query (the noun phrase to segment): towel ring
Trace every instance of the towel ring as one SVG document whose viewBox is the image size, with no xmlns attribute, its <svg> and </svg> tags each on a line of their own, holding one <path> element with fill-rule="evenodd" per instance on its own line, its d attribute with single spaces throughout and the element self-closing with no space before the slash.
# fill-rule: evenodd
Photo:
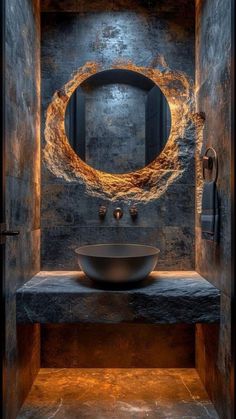
<svg viewBox="0 0 236 419">
<path fill-rule="evenodd" d="M 207 180 L 205 171 L 208 170 L 206 171 L 210 172 L 212 178 L 209 180 L 208 178 L 208 181 L 214 181 L 216 182 L 218 175 L 218 159 L 217 154 L 214 148 L 212 147 L 208 147 L 203 157 L 202 164 L 202 169 L 203 179 L 206 180 Z"/>
</svg>

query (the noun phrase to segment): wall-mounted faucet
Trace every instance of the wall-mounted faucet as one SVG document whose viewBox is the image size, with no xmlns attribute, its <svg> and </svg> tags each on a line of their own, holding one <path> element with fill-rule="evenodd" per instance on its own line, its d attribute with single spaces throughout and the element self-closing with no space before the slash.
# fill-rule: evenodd
<svg viewBox="0 0 236 419">
<path fill-rule="evenodd" d="M 131 206 L 129 209 L 130 214 L 132 219 L 134 220 L 136 219 L 138 215 L 138 211 L 136 207 L 135 206 Z"/>
<path fill-rule="evenodd" d="M 99 210 L 99 217 L 102 219 L 104 219 L 106 215 L 107 211 L 107 208 L 105 206 L 101 205 L 100 205 Z"/>
<path fill-rule="evenodd" d="M 113 211 L 113 215 L 116 220 L 120 220 L 123 216 L 123 210 L 119 207 L 118 207 Z M 129 208 L 129 212 L 132 219 L 134 220 L 137 218 L 138 214 L 138 210 L 137 209 L 134 205 Z M 99 217 L 102 219 L 104 219 L 107 213 L 107 207 L 103 205 L 100 205 L 99 210 Z"/>
<path fill-rule="evenodd" d="M 113 214 L 116 220 L 118 220 L 122 218 L 123 214 L 123 212 L 121 208 L 119 207 L 118 207 L 114 210 Z"/>
</svg>

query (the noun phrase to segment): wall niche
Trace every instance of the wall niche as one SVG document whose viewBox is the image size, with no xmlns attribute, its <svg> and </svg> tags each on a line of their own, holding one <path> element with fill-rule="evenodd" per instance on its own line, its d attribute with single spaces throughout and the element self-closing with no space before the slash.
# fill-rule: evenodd
<svg viewBox="0 0 236 419">
<path fill-rule="evenodd" d="M 41 216 L 42 238 L 42 269 L 78 269 L 77 258 L 74 250 L 78 245 L 115 242 L 149 244 L 161 249 L 158 269 L 192 269 L 194 264 L 194 161 L 196 124 L 195 120 L 194 87 L 194 2 L 180 1 L 177 9 L 175 0 L 168 0 L 168 15 L 161 1 L 152 6 L 136 1 L 125 3 L 116 0 L 112 2 L 76 2 L 76 7 L 68 7 L 68 2 L 60 2 L 60 7 L 51 2 L 44 2 L 42 17 L 42 43 L 41 47 L 43 131 L 42 142 L 42 207 Z M 71 145 L 65 127 L 65 113 L 74 91 L 91 77 L 99 73 L 118 70 L 132 72 L 146 78 L 161 89 L 170 107 L 171 127 L 167 141 L 155 158 L 144 165 L 140 160 L 127 172 L 116 168 L 115 173 L 109 173 L 111 166 L 100 165 L 94 168 L 81 158 Z M 112 214 L 115 206 L 122 206 L 124 214 L 118 225 Z M 134 223 L 131 219 L 128 208 L 132 204 L 137 206 L 139 215 Z M 98 211 L 100 205 L 107 205 L 107 215 L 104 221 L 99 220 Z M 93 148 L 93 152 L 99 154 L 101 150 Z"/>
</svg>

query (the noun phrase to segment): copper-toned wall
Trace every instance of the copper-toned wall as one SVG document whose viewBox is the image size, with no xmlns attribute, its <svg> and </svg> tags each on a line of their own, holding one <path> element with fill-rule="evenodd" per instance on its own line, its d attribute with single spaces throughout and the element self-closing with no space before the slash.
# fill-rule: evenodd
<svg viewBox="0 0 236 419">
<path fill-rule="evenodd" d="M 54 324 L 42 325 L 41 359 L 42 367 L 49 368 L 167 368 L 193 368 L 195 364 L 195 343 L 194 333 L 195 329 L 194 325 L 183 325 L 185 324 L 171 325 L 123 324 L 66 324 Z"/>
<path fill-rule="evenodd" d="M 196 270 L 221 290 L 221 323 L 219 327 L 207 326 L 198 326 L 196 335 L 197 355 L 197 366 L 202 379 L 222 418 L 230 418 L 230 371 L 231 355 L 230 306 L 231 284 L 231 217 L 230 184 L 231 128 L 231 116 L 230 112 L 231 100 L 231 84 L 230 80 L 231 64 L 231 0 L 197 0 L 196 5 L 196 98 L 197 112 L 205 112 L 205 121 L 203 130 L 199 129 L 197 141 L 196 168 Z M 218 154 L 219 166 L 217 185 L 219 195 L 220 215 L 220 239 L 218 245 L 201 239 L 200 217 L 201 205 L 202 178 L 201 169 L 201 157 L 205 151 L 207 146 L 213 146 Z"/>
<path fill-rule="evenodd" d="M 15 237 L 8 237 L 6 241 L 6 390 L 6 418 L 15 419 L 16 413 L 32 383 L 34 377 L 39 367 L 39 330 L 34 324 L 22 329 L 17 333 L 16 321 L 15 294 L 16 289 L 40 270 L 40 124 L 40 0 L 11 0 L 6 2 L 6 32 L 5 61 L 6 119 L 5 123 L 6 155 L 6 223 L 8 228 L 20 231 L 20 235 Z"/>
</svg>

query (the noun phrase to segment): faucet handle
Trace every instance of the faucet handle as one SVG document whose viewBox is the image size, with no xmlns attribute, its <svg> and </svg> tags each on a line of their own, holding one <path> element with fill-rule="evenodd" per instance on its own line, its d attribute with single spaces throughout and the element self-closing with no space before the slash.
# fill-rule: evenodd
<svg viewBox="0 0 236 419">
<path fill-rule="evenodd" d="M 135 206 L 131 206 L 129 209 L 130 214 L 133 220 L 134 220 L 136 219 L 138 215 L 138 211 L 136 207 Z"/>
<path fill-rule="evenodd" d="M 210 156 L 203 156 L 203 168 L 205 169 L 212 170 L 213 166 L 213 158 Z"/>
<path fill-rule="evenodd" d="M 107 211 L 107 209 L 104 205 L 100 205 L 99 210 L 99 217 L 102 219 L 104 219 L 106 215 Z"/>
</svg>

